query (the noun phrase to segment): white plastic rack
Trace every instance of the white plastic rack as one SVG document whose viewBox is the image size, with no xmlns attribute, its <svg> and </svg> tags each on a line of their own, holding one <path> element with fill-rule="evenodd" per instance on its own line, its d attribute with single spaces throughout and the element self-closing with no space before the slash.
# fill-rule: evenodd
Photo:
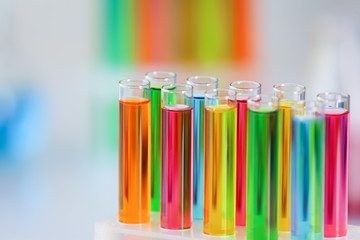
<svg viewBox="0 0 360 240">
<path fill-rule="evenodd" d="M 117 215 L 110 217 L 96 223 L 95 226 L 95 240 L 154 240 L 158 239 L 160 240 L 169 239 L 195 240 L 199 239 L 216 240 L 245 240 L 245 227 L 237 227 L 235 235 L 216 237 L 203 234 L 203 224 L 202 220 L 194 220 L 192 228 L 185 230 L 168 230 L 160 228 L 160 215 L 152 212 L 151 219 L 151 223 L 135 225 L 129 224 L 123 224 L 118 221 Z M 345 238 L 334 238 L 333 240 L 360 240 L 360 226 L 348 225 L 348 236 Z M 286 233 L 280 233 L 279 240 L 290 240 L 290 234 Z"/>
</svg>

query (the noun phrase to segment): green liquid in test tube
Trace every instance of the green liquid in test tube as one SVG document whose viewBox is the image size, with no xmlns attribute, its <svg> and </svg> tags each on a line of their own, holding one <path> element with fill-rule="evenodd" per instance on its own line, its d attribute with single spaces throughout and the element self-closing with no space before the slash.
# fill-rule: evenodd
<svg viewBox="0 0 360 240">
<path fill-rule="evenodd" d="M 279 100 L 276 96 L 257 95 L 248 99 L 248 128 L 247 157 L 247 197 L 246 238 L 249 240 L 273 240 L 278 239 L 278 164 L 278 124 Z"/>
<path fill-rule="evenodd" d="M 161 115 L 161 109 L 162 105 L 161 92 L 161 87 L 165 85 L 174 84 L 176 81 L 176 74 L 172 72 L 154 71 L 155 72 L 150 72 L 145 75 L 146 80 L 150 80 L 151 88 L 150 90 L 151 94 L 151 211 L 156 212 L 160 212 L 160 202 L 161 180 Z"/>
</svg>

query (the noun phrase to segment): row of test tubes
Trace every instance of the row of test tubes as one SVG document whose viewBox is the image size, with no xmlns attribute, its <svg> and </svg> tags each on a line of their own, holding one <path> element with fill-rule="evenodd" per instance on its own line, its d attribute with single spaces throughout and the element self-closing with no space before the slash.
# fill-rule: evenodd
<svg viewBox="0 0 360 240">
<path fill-rule="evenodd" d="M 145 80 L 123 80 L 119 82 L 119 218 L 121 222 L 133 224 L 150 222 L 150 211 L 160 212 L 160 227 L 167 229 L 187 229 L 191 227 L 193 219 L 203 219 L 203 233 L 217 236 L 234 234 L 236 226 L 246 226 L 246 239 L 278 239 L 279 232 L 290 232 L 293 239 L 320 239 L 324 237 L 341 237 L 347 235 L 347 212 L 349 121 L 349 95 L 337 93 L 323 93 L 318 95 L 316 101 L 305 102 L 305 86 L 291 83 L 274 85 L 273 95 L 262 95 L 260 83 L 249 81 L 233 82 L 228 89 L 218 89 L 218 78 L 204 76 L 189 77 L 185 84 L 176 84 L 176 74 L 169 72 L 152 72 L 146 74 Z"/>
</svg>

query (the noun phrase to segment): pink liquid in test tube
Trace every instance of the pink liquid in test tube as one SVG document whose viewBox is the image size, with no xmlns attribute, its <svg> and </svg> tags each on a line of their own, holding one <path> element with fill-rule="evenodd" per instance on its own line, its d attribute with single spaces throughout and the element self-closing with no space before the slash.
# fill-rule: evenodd
<svg viewBox="0 0 360 240">
<path fill-rule="evenodd" d="M 261 84 L 251 81 L 237 81 L 230 84 L 230 89 L 235 90 L 236 94 L 237 104 L 237 151 L 236 174 L 236 225 L 242 226 L 246 225 L 246 175 L 247 162 L 246 158 L 247 140 L 247 99 L 250 97 L 261 93 Z"/>
<path fill-rule="evenodd" d="M 348 203 L 348 168 L 349 146 L 349 113 L 348 109 L 349 103 L 349 96 L 337 93 L 324 93 L 318 95 L 318 99 L 324 100 L 326 108 L 325 111 L 325 184 L 324 207 L 324 236 L 330 238 L 339 237 L 343 237 L 347 235 Z"/>
<path fill-rule="evenodd" d="M 237 100 L 238 121 L 237 122 L 237 164 L 236 170 L 237 174 L 236 179 L 236 225 L 246 226 L 246 140 L 247 134 L 246 136 L 247 126 L 247 100 Z"/>
</svg>

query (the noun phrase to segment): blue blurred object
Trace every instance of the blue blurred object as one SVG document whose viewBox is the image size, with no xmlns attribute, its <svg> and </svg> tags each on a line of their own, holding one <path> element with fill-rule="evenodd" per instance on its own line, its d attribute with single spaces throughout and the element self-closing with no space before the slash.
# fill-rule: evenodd
<svg viewBox="0 0 360 240">
<path fill-rule="evenodd" d="M 46 119 L 46 109 L 44 97 L 39 90 L 33 87 L 27 87 L 8 91 L 0 93 L 0 162 L 23 162 L 29 160 L 40 150 L 43 145 L 45 138 L 47 122 Z"/>
</svg>

